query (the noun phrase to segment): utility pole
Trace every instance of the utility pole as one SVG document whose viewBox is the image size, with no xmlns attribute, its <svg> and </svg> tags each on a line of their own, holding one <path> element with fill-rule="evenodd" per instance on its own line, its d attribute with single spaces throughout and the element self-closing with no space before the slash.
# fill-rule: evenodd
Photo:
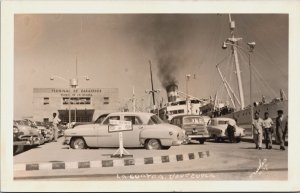
<svg viewBox="0 0 300 193">
<path fill-rule="evenodd" d="M 78 84 L 78 78 L 82 77 L 85 78 L 86 81 L 89 81 L 90 80 L 88 76 L 78 76 L 77 67 L 77 55 L 76 57 L 76 77 L 68 79 L 65 78 L 57 75 L 53 75 L 50 77 L 50 81 L 51 79 L 52 81 L 56 78 L 55 77 L 63 80 L 64 81 L 69 83 L 69 94 L 68 92 L 69 96 L 68 104 L 69 118 L 69 125 L 71 125 L 71 93 L 72 89 L 77 88 Z M 75 122 L 76 120 L 76 111 L 75 113 Z"/>
<path fill-rule="evenodd" d="M 149 60 L 150 70 L 151 85 L 152 97 L 153 105 L 155 108 L 155 97 L 154 90 L 153 81 L 152 73 L 152 69 L 151 65 L 152 67 L 151 60 Z"/>
<path fill-rule="evenodd" d="M 137 111 L 136 110 L 136 101 L 135 96 L 134 85 L 133 87 L 133 91 L 132 89 L 133 95 L 132 101 L 133 105 L 133 112 Z"/>
</svg>

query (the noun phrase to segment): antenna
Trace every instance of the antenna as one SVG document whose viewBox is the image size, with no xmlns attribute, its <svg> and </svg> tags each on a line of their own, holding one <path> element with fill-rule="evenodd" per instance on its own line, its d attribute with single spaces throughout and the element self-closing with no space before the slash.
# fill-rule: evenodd
<svg viewBox="0 0 300 193">
<path fill-rule="evenodd" d="M 78 71 L 77 66 L 78 68 L 77 61 L 77 55 L 76 57 L 76 79 L 78 76 Z"/>
</svg>

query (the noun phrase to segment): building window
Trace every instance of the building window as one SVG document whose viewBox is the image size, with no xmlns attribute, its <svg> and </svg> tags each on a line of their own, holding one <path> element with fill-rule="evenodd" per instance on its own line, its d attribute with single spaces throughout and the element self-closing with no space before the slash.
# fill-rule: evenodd
<svg viewBox="0 0 300 193">
<path fill-rule="evenodd" d="M 104 104 L 106 105 L 109 104 L 109 97 L 103 97 L 104 100 L 103 103 Z"/>
<path fill-rule="evenodd" d="M 45 122 L 49 122 L 49 118 L 44 118 L 43 121 Z"/>
<path fill-rule="evenodd" d="M 44 105 L 50 104 L 49 103 L 49 97 L 44 97 Z"/>
<path fill-rule="evenodd" d="M 182 110 L 178 110 L 178 113 L 184 113 L 184 112 L 183 108 Z"/>
</svg>

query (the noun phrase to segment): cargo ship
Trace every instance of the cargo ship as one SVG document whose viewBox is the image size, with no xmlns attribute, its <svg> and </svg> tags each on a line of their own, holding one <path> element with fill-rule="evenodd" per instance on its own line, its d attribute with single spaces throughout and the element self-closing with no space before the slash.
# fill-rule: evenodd
<svg viewBox="0 0 300 193">
<path fill-rule="evenodd" d="M 227 47 L 231 47 L 230 54 L 227 56 L 233 58 L 234 71 L 236 76 L 238 95 L 234 92 L 232 87 L 223 75 L 220 69 L 220 66 L 224 60 L 224 59 L 216 65 L 217 69 L 230 100 L 225 102 L 219 102 L 218 98 L 216 93 L 214 100 L 211 101 L 211 102 L 200 107 L 199 114 L 206 115 L 212 117 L 226 117 L 235 119 L 238 125 L 246 129 L 246 134 L 252 135 L 252 125 L 253 113 L 258 112 L 261 118 L 263 118 L 265 112 L 268 112 L 270 117 L 275 120 L 278 110 L 283 110 L 285 116 L 288 116 L 288 100 L 283 90 L 281 88 L 279 97 L 266 101 L 266 97 L 262 95 L 261 101 L 254 101 L 252 97 L 253 91 L 253 85 L 252 80 L 253 72 L 253 67 L 251 63 L 251 57 L 254 52 L 254 50 L 256 43 L 254 42 L 247 42 L 247 48 L 241 47 L 239 43 L 242 39 L 235 37 L 235 23 L 232 19 L 229 13 L 229 22 L 230 32 L 231 36 L 225 40 L 223 44 L 222 49 L 227 49 Z M 247 55 L 249 69 L 250 85 L 249 84 L 250 92 L 250 105 L 245 106 L 244 90 L 243 89 L 242 78 L 237 50 L 244 52 L 245 55 Z"/>
</svg>

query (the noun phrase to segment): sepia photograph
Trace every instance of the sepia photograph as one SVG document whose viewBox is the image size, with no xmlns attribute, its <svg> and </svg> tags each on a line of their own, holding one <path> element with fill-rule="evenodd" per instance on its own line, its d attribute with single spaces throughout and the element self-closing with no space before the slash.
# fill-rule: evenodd
<svg viewBox="0 0 300 193">
<path fill-rule="evenodd" d="M 290 97 L 298 96 L 293 74 L 296 70 L 294 65 L 295 43 L 291 40 L 296 14 L 290 13 L 291 5 L 281 11 L 268 11 L 248 12 L 228 10 L 203 11 L 203 7 L 197 11 L 179 11 L 172 6 L 166 11 L 160 7 L 150 11 L 140 4 L 119 10 L 113 6 L 111 11 L 105 9 L 109 1 L 96 11 L 91 4 L 83 4 L 90 12 L 76 4 L 70 7 L 63 5 L 64 11 L 59 11 L 59 3 L 49 4 L 49 10 L 40 7 L 43 1 L 38 2 L 31 12 L 26 6 L 13 7 L 6 1 L 1 8 L 1 21 L 12 29 L 9 35 L 1 28 L 1 37 L 9 37 L 11 45 L 1 50 L 1 103 L 5 105 L 1 107 L 1 156 L 4 152 L 8 161 L 10 182 L 6 182 L 6 187 L 22 183 L 27 191 L 35 185 L 39 186 L 38 191 L 48 191 L 80 190 L 94 182 L 98 188 L 102 183 L 111 184 L 97 190 L 127 191 L 128 186 L 123 185 L 113 188 L 114 184 L 130 183 L 131 191 L 152 191 L 152 184 L 159 183 L 155 190 L 179 191 L 200 190 L 200 183 L 209 183 L 207 190 L 239 190 L 243 186 L 232 187 L 230 183 L 265 183 L 270 185 L 258 190 L 297 190 L 293 180 L 300 178 L 291 162 L 297 159 L 296 123 L 297 115 L 289 102 Z M 60 187 L 51 187 L 52 183 L 60 183 Z M 221 181 L 225 189 L 215 185 Z M 48 189 L 41 189 L 46 181 Z M 1 159 L 1 168 L 7 167 Z M 6 190 L 23 190 L 19 187 Z M 277 183 L 282 183 L 282 187 L 276 188 Z M 275 10 L 280 10 L 275 2 Z M 249 185 L 249 190 L 257 190 Z M 69 186 L 62 186 L 62 182 Z M 7 55 L 10 59 L 4 60 Z M 8 8 L 5 12 L 3 6 Z"/>
</svg>

